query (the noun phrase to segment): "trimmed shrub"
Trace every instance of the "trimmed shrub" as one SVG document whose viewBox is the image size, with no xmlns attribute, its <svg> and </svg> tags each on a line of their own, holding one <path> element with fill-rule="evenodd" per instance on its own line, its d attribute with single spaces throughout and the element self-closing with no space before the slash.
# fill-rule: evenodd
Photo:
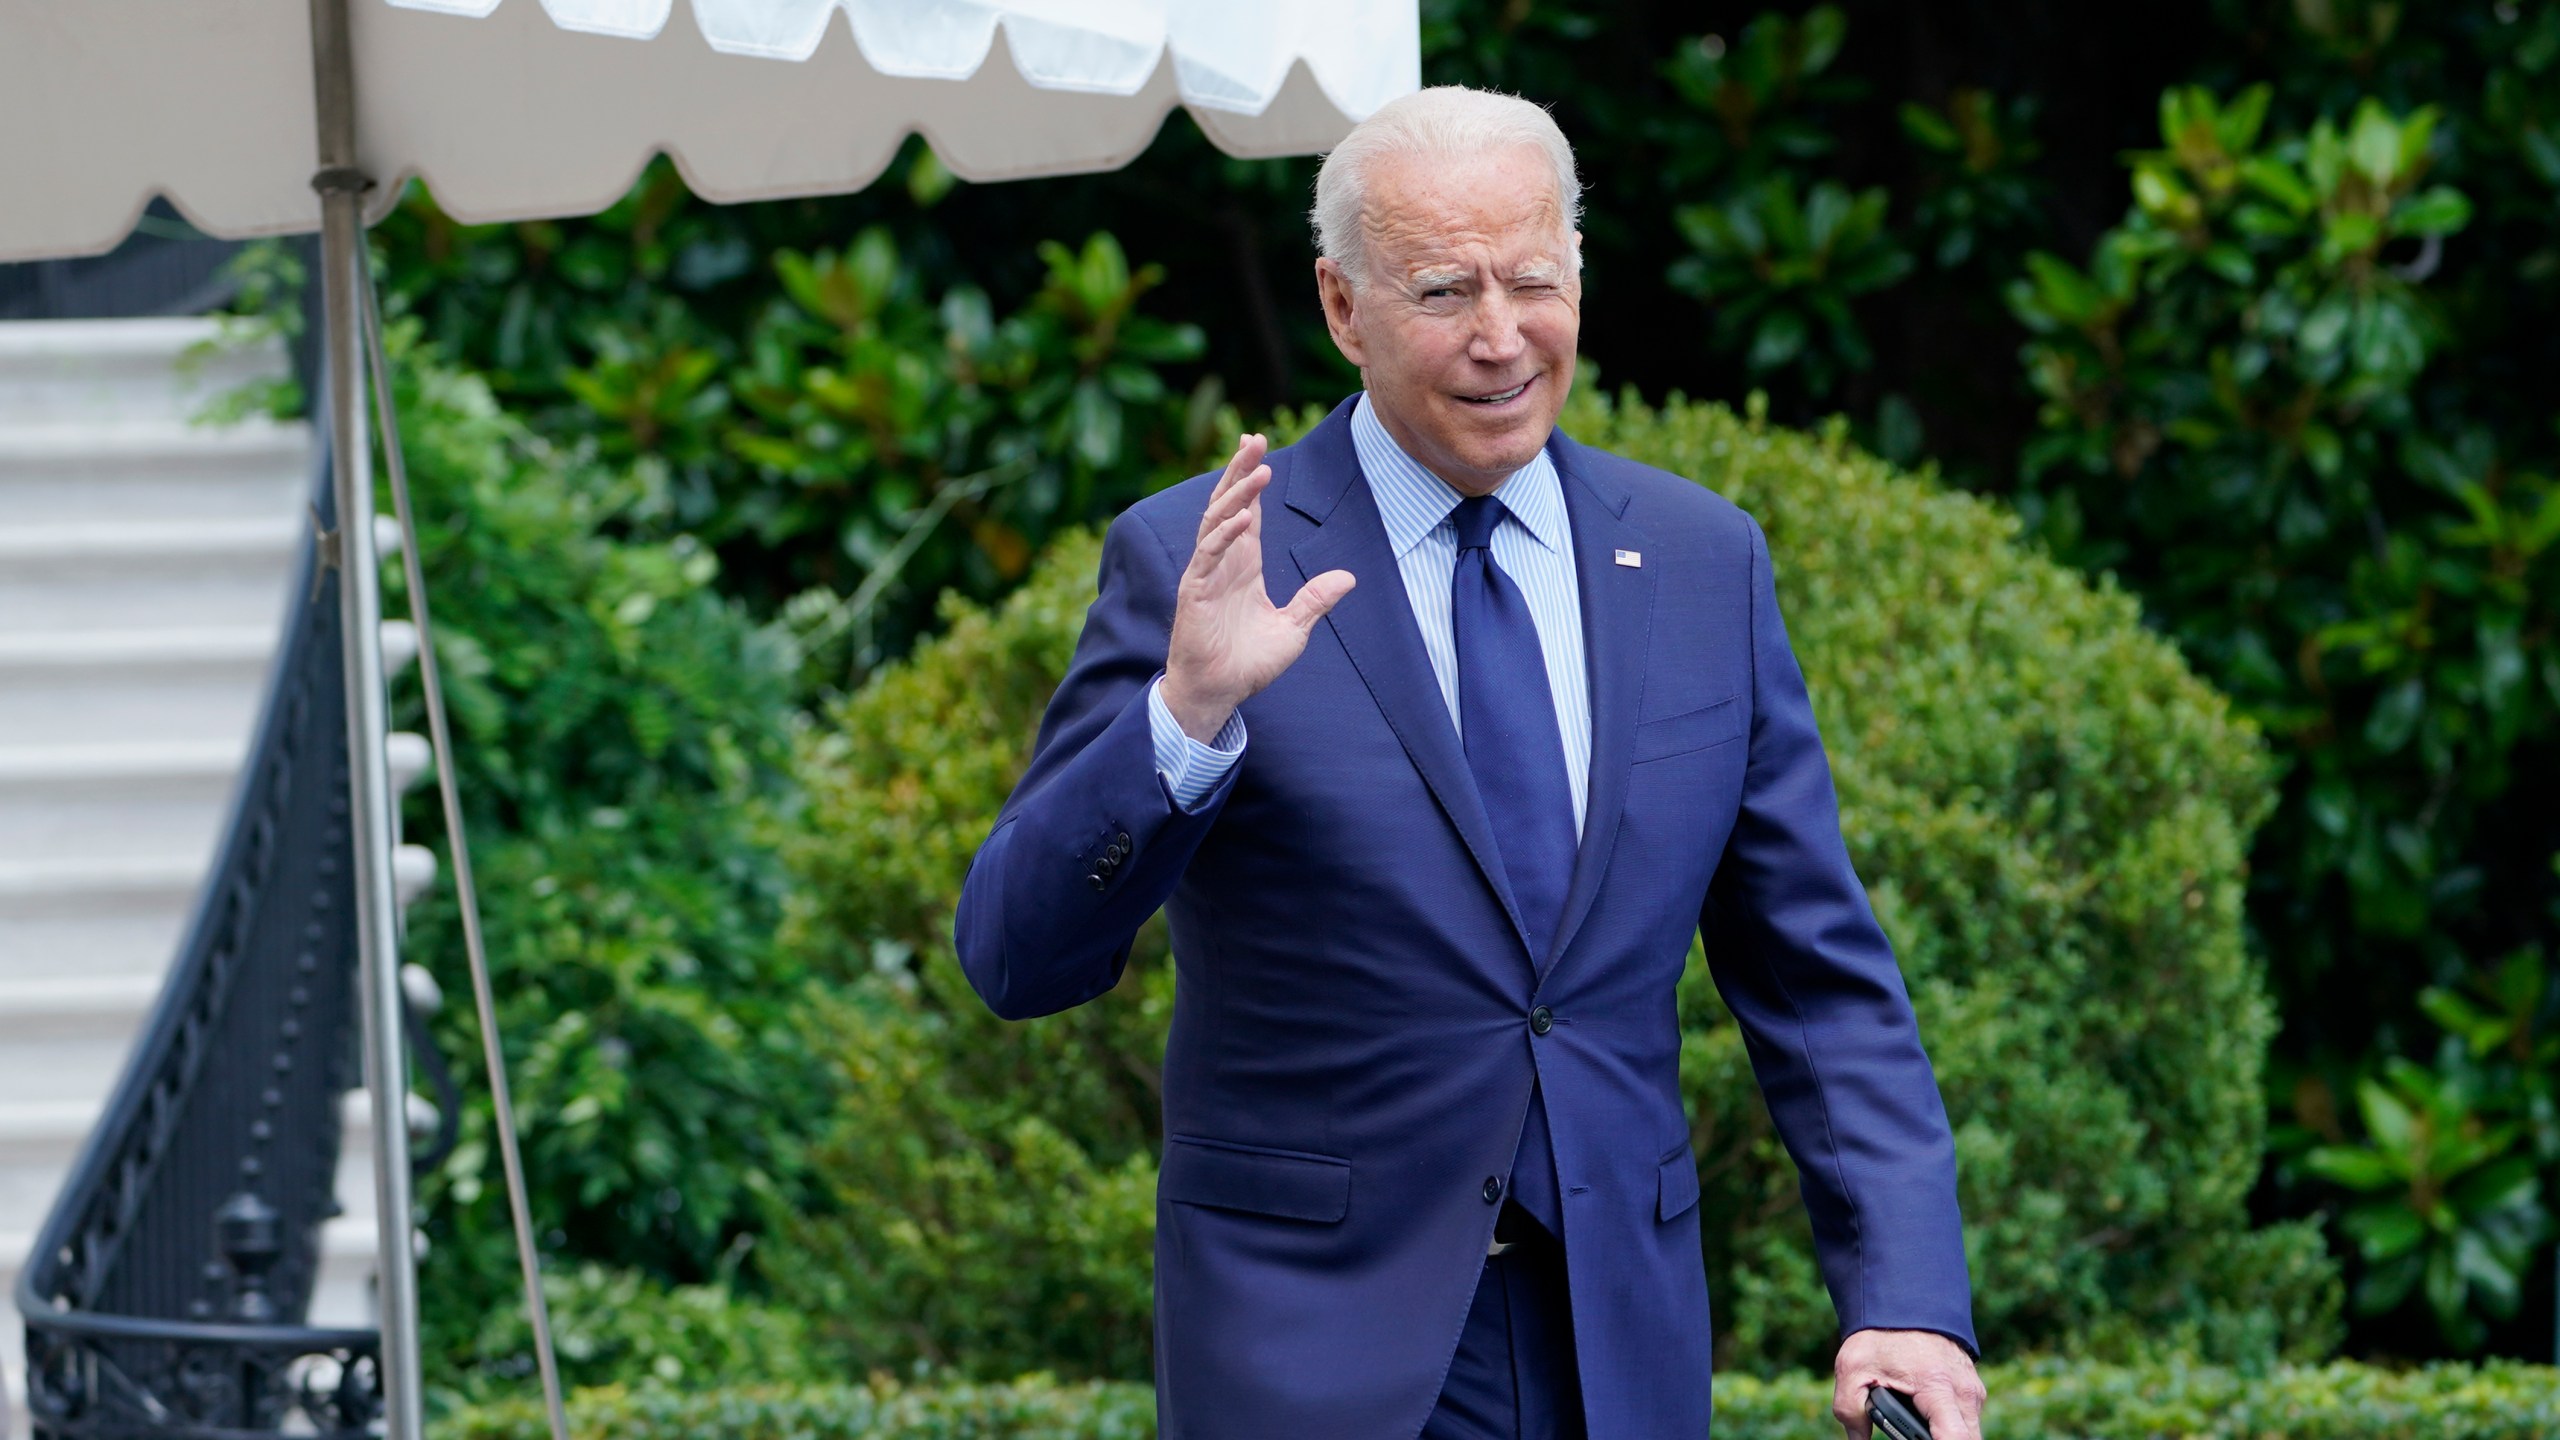
<svg viewBox="0 0 2560 1440">
<path fill-rule="evenodd" d="M 775 1214 L 764 1270 L 829 1340 L 865 1364 L 900 1369 L 915 1361 L 993 1377 L 1035 1370 L 1135 1378 L 1149 1373 L 1157 1083 L 1173 983 L 1160 919 L 1147 925 L 1122 985 L 1105 999 L 1027 1027 L 997 1021 L 969 988 L 949 949 L 951 915 L 969 859 L 1026 759 L 1030 736 L 1079 633 L 1099 553 L 1094 537 L 1072 532 L 998 613 L 945 599 L 946 632 L 834 710 L 801 751 L 800 768 L 816 786 L 785 854 L 802 879 L 789 938 L 844 996 L 812 1013 L 840 1069 L 840 1107 L 812 1157 L 830 1206 Z"/>
<path fill-rule="evenodd" d="M 909 1387 L 882 1380 L 866 1386 L 748 1388 L 691 1393 L 662 1389 L 580 1391 L 568 1406 L 572 1436 L 616 1440 L 1150 1440 L 1155 1431 L 1152 1389 L 1125 1383 L 1063 1385 L 1038 1375 L 1007 1383 Z M 539 1399 L 528 1399 L 460 1412 L 438 1428 L 441 1440 L 546 1440 L 548 1431 Z"/>
<path fill-rule="evenodd" d="M 2045 1361 L 1990 1369 L 1986 1429 L 2009 1440 L 2427 1440 L 2531 1440 L 2560 1432 L 2560 1376 L 2548 1367 L 2509 1363 L 2434 1366 L 2400 1373 L 2344 1362 L 2315 1367 L 2282 1367 L 2264 1374 L 2178 1364 L 2126 1368 Z M 1838 1440 L 1839 1427 L 1829 1414 L 1830 1381 L 1803 1377 L 1771 1382 L 1745 1376 L 1718 1377 L 1715 1422 L 1719 1440 Z"/>
<path fill-rule="evenodd" d="M 1852 851 L 1899 952 L 1955 1124 L 1981 1335 L 1995 1353 L 2051 1348 L 2102 1358 L 2186 1350 L 2246 1364 L 2324 1354 L 2336 1336 L 2336 1279 L 2308 1225 L 2252 1231 L 2243 1204 L 2261 1155 L 2261 1064 L 2273 1017 L 2241 937 L 2242 854 L 2271 793 L 2257 736 L 2140 621 L 2132 601 L 2023 549 L 2007 513 L 1894 470 L 1844 443 L 1678 399 L 1656 410 L 1632 398 L 1578 400 L 1566 427 L 1583 440 L 1700 480 L 1755 511 L 1769 533 L 1790 624 L 1832 751 Z M 1117 993 L 1068 1014 L 1017 1027 L 989 1017 L 949 956 L 949 920 L 967 860 L 1016 774 L 1092 594 L 1096 542 L 1066 541 L 999 611 L 952 607 L 949 633 L 838 706 L 798 762 L 811 808 L 789 858 L 806 883 L 794 935 L 820 969 L 855 978 L 866 999 L 837 1018 L 847 1086 L 820 1165 L 835 1208 L 782 1223 L 791 1260 L 769 1270 L 871 1364 L 926 1358 L 988 1374 L 1027 1364 L 1133 1378 L 1144 1373 L 1155 1086 L 1170 979 L 1160 928 L 1149 928 Z M 1679 997 L 1722 1366 L 1827 1365 L 1833 1332 L 1791 1166 L 1773 1133 L 1735 1030 L 1696 955 Z"/>
<path fill-rule="evenodd" d="M 2228 1369 L 2176 1366 L 2124 1368 L 2043 1363 L 1990 1369 L 1987 1428 L 2008 1440 L 2538 1440 L 2560 1432 L 2560 1371 L 2521 1364 L 2445 1365 L 2398 1373 L 2344 1363 L 2250 1376 Z M 1061 1385 L 1036 1377 L 1011 1384 L 920 1388 L 886 1386 L 678 1393 L 607 1390 L 580 1393 L 571 1406 L 572 1435 L 630 1440 L 1146 1440 L 1154 1434 L 1152 1391 L 1130 1384 Z M 1716 1380 L 1715 1431 L 1720 1440 L 1838 1440 L 1827 1378 L 1802 1376 L 1776 1381 L 1724 1374 Z M 543 1440 L 539 1402 L 522 1400 L 461 1413 L 438 1431 L 447 1440 Z"/>
</svg>

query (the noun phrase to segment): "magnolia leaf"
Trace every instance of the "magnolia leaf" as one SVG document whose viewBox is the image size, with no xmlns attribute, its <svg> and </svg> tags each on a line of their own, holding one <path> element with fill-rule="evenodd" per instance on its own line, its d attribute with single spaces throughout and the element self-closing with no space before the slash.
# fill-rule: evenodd
<svg viewBox="0 0 2560 1440">
<path fill-rule="evenodd" d="M 2357 108 L 2347 136 L 2347 152 L 2351 164 L 2378 187 L 2388 188 L 2400 169 L 2401 153 L 2401 132 L 2385 108 L 2369 96 Z"/>
<path fill-rule="evenodd" d="M 2398 1187 L 2405 1178 L 2389 1158 L 2369 1147 L 2361 1146 L 2334 1145 L 2318 1147 L 2301 1158 L 2303 1169 L 2348 1189 L 2365 1192 Z"/>
<path fill-rule="evenodd" d="M 2396 1157 L 2411 1157 L 2416 1150 L 2418 1123 L 2415 1114 L 2391 1089 L 2372 1079 L 2364 1079 L 2356 1085 L 2359 1110 L 2379 1148 Z M 2424 691 L 2414 679 L 2401 689 L 2414 690 L 2421 699 Z"/>
<path fill-rule="evenodd" d="M 2391 234 L 2406 236 L 2440 236 L 2455 233 L 2466 226 L 2473 212 L 2468 197 L 2448 186 L 2438 185 L 2403 198 L 2394 208 L 2391 218 Z"/>
<path fill-rule="evenodd" d="M 2341 1220 L 2342 1228 L 2358 1243 L 2360 1254 L 2369 1263 L 2391 1259 L 2412 1250 L 2424 1241 L 2428 1232 L 2424 1219 L 2404 1204 L 2393 1201 L 2356 1207 Z"/>
</svg>

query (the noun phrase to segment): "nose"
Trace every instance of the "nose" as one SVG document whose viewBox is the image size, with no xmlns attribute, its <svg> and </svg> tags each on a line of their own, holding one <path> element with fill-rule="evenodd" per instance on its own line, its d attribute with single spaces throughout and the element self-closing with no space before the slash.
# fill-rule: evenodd
<svg viewBox="0 0 2560 1440">
<path fill-rule="evenodd" d="M 1519 358 L 1526 348 L 1520 326 L 1520 309 L 1508 291 L 1495 285 L 1484 292 L 1476 308 L 1476 324 L 1468 352 L 1470 359 L 1492 366 L 1506 366 Z"/>
</svg>

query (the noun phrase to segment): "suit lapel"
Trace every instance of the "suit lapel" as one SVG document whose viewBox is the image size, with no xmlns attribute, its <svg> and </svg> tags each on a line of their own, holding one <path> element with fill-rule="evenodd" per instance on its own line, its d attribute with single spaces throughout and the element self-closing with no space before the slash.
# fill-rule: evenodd
<svg viewBox="0 0 2560 1440">
<path fill-rule="evenodd" d="M 1276 454 L 1273 490 L 1317 527 L 1289 550 L 1303 581 L 1335 568 L 1350 570 L 1360 584 L 1332 611 L 1327 620 L 1379 708 L 1505 910 L 1525 952 L 1535 958 L 1502 867 L 1485 810 L 1421 638 L 1392 548 L 1351 442 L 1348 400 L 1297 445 Z"/>
<path fill-rule="evenodd" d="M 1561 478 L 1571 526 L 1591 697 L 1592 755 L 1585 819 L 1574 871 L 1554 947 L 1540 968 L 1540 981 L 1569 947 L 1589 912 L 1607 867 L 1627 796 L 1636 714 L 1641 698 L 1657 570 L 1642 565 L 1646 536 L 1623 518 L 1631 496 L 1595 472 L 1582 448 L 1558 431 L 1548 446 Z M 1616 563 L 1618 551 L 1636 552 L 1640 563 L 1632 567 Z M 1656 567 L 1669 557 L 1656 555 Z"/>
</svg>

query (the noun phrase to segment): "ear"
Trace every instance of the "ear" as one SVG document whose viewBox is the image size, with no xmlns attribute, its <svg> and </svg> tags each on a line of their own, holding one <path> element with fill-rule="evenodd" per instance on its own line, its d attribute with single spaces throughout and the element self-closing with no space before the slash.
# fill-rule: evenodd
<svg viewBox="0 0 2560 1440">
<path fill-rule="evenodd" d="M 1330 334 L 1339 351 L 1353 366 L 1366 369 L 1365 348 L 1360 340 L 1356 313 L 1357 297 L 1355 289 L 1340 265 L 1330 257 L 1319 257 L 1314 263 L 1320 301 Z"/>
</svg>

